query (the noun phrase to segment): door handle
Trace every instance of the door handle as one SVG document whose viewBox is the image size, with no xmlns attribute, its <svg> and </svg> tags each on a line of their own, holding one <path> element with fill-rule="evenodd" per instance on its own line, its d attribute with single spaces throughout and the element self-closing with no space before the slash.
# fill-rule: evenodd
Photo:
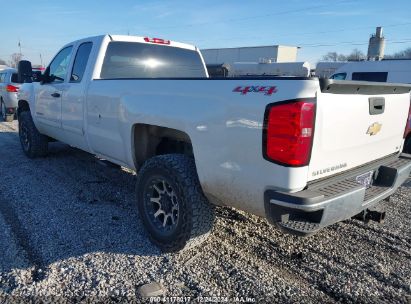
<svg viewBox="0 0 411 304">
<path fill-rule="evenodd" d="M 56 93 L 51 94 L 51 96 L 57 98 L 61 96 L 60 93 L 54 92 Z"/>
</svg>

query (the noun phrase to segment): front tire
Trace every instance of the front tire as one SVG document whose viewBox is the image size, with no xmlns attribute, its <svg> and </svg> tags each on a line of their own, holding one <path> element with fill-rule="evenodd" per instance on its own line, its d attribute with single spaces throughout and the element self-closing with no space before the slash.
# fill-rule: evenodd
<svg viewBox="0 0 411 304">
<path fill-rule="evenodd" d="M 205 241 L 211 232 L 215 217 L 214 208 L 208 201 L 202 192 L 195 167 L 194 160 L 184 155 L 176 154 L 169 154 L 154 157 L 148 160 L 138 173 L 136 189 L 137 195 L 137 203 L 140 216 L 152 242 L 165 252 L 172 252 L 189 249 L 199 245 Z"/>
<path fill-rule="evenodd" d="M 33 122 L 30 111 L 24 111 L 19 114 L 19 135 L 22 148 L 25 154 L 30 158 L 43 157 L 47 155 L 48 149 L 48 141 L 47 137 L 39 132 Z"/>
</svg>

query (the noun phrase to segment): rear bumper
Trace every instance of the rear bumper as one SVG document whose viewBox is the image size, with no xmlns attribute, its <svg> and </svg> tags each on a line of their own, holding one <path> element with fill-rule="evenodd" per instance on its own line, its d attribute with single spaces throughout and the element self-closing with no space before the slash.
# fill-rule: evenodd
<svg viewBox="0 0 411 304">
<path fill-rule="evenodd" d="M 3 100 L 6 107 L 7 108 L 12 108 L 14 109 L 18 107 L 18 102 L 17 93 L 5 93 L 7 94 L 3 95 Z"/>
<path fill-rule="evenodd" d="M 270 222 L 291 233 L 301 235 L 305 235 L 314 233 L 327 226 L 352 217 L 363 210 L 371 207 L 393 194 L 409 177 L 411 170 L 411 155 L 407 154 L 402 154 L 398 157 L 390 158 L 362 168 L 361 171 L 356 170 L 342 176 L 333 177 L 311 185 L 305 190 L 295 193 L 288 193 L 269 190 L 265 191 L 265 206 L 267 218 Z M 372 170 L 376 173 L 372 185 L 368 188 L 360 184 L 356 180 L 356 176 Z"/>
</svg>

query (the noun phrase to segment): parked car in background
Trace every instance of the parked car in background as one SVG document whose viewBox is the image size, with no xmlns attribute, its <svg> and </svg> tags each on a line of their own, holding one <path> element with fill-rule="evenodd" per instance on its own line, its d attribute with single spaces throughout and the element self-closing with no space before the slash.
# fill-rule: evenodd
<svg viewBox="0 0 411 304">
<path fill-rule="evenodd" d="M 43 66 L 39 65 L 35 66 L 32 66 L 33 77 L 33 81 L 39 81 L 40 78 L 45 69 Z"/>
<path fill-rule="evenodd" d="M 20 85 L 18 82 L 18 77 L 17 70 L 12 68 L 8 68 L 0 71 L 0 114 L 3 120 L 9 122 L 13 121 L 15 116 L 17 105 L 17 93 L 19 89 Z"/>
</svg>

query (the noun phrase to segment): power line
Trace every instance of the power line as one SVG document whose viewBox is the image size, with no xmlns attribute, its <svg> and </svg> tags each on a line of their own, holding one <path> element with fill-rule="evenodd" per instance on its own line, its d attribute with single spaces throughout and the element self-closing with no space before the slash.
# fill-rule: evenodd
<svg viewBox="0 0 411 304">
<path fill-rule="evenodd" d="M 314 32 L 316 31 L 309 32 L 305 32 L 293 33 L 285 35 L 283 36 L 290 37 L 294 37 L 310 35 L 335 33 L 339 32 L 356 31 L 362 29 L 375 29 L 374 25 L 370 26 L 368 26 L 349 28 L 344 28 L 326 31 Z M 411 22 L 405 22 L 407 23 L 403 23 L 384 25 L 380 25 L 385 28 L 402 26 L 411 25 Z M 233 41 L 239 39 L 244 38 L 244 35 L 241 36 L 225 38 L 218 38 L 212 39 L 218 41 L 216 40 Z M 247 36 L 247 38 L 259 39 L 263 38 L 267 38 L 267 34 L 263 36 L 260 35 L 256 36 Z M 210 41 L 210 39 L 206 39 L 204 38 L 202 39 L 196 39 L 196 44 L 200 41 Z M 300 46 L 302 45 L 298 43 L 297 43 L 296 44 Z"/>
<path fill-rule="evenodd" d="M 303 44 L 299 45 L 307 48 L 312 47 L 325 47 L 343 45 L 348 45 L 355 46 L 364 45 L 368 45 L 368 42 L 359 42 L 351 41 L 347 41 L 345 42 L 341 42 L 326 44 L 319 43 L 307 44 Z M 405 38 L 401 40 L 391 40 L 387 39 L 384 41 L 394 44 L 411 43 L 411 38 Z"/>
<path fill-rule="evenodd" d="M 366 29 L 370 28 L 375 29 L 375 25 L 371 25 L 373 26 L 366 26 L 350 28 L 343 28 L 334 30 L 317 32 L 316 32 L 295 33 L 290 35 L 292 36 L 300 35 L 319 34 L 324 34 L 349 31 L 354 31 L 362 29 Z M 395 24 L 387 25 L 380 25 L 384 28 L 391 27 L 395 27 L 407 25 L 411 25 L 411 22 L 408 22 L 404 23 Z M 289 35 L 287 35 L 287 36 L 291 36 Z"/>
<path fill-rule="evenodd" d="M 196 26 L 201 26 L 213 24 L 226 23 L 234 23 L 256 19 L 269 17 L 277 15 L 282 15 L 295 13 L 300 12 L 304 12 L 308 10 L 311 10 L 330 6 L 329 2 L 328 4 L 319 5 L 311 6 L 299 9 L 295 9 L 266 14 L 260 15 L 256 15 L 247 17 L 226 19 L 219 21 L 212 21 L 186 24 L 170 26 L 158 27 L 154 27 L 148 29 L 152 30 L 165 29 L 182 28 Z M 334 6 L 339 4 L 352 2 L 353 1 L 341 0 L 333 3 Z"/>
</svg>

